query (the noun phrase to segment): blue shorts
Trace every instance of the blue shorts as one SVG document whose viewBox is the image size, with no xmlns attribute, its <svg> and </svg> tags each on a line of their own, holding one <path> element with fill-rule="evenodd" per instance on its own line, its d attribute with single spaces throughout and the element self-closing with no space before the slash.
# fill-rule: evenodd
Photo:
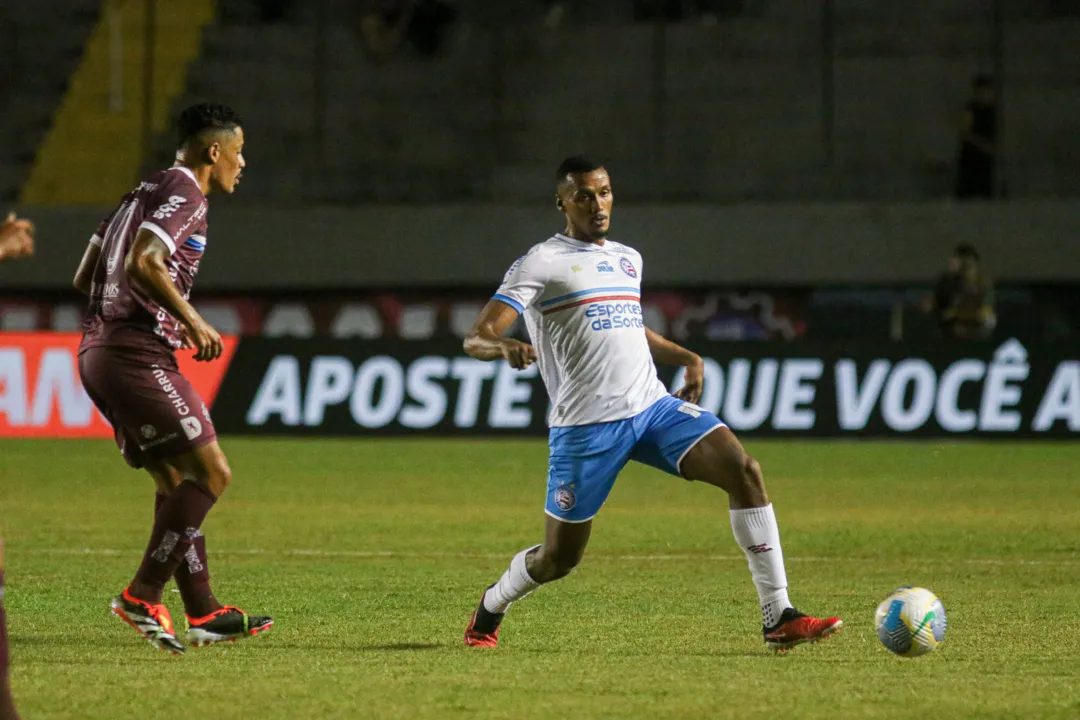
<svg viewBox="0 0 1080 720">
<path fill-rule="evenodd" d="M 589 425 L 551 428 L 549 434 L 550 461 L 545 512 L 555 518 L 569 522 L 584 522 L 595 516 L 607 498 L 619 473 L 630 459 L 681 477 L 680 464 L 687 452 L 703 437 L 724 424 L 719 418 L 702 408 L 668 395 L 635 416 L 621 420 Z"/>
</svg>

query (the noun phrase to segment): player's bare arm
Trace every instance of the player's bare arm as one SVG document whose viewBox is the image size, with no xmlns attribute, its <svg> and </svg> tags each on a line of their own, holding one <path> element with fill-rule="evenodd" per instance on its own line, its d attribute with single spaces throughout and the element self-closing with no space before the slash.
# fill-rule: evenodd
<svg viewBox="0 0 1080 720">
<path fill-rule="evenodd" d="M 645 330 L 650 351 L 655 361 L 660 364 L 682 366 L 686 368 L 684 386 L 674 393 L 676 397 L 691 402 L 697 402 L 700 398 L 703 388 L 703 361 L 701 357 L 647 328 Z"/>
<path fill-rule="evenodd" d="M 91 291 L 93 273 L 100 257 L 101 248 L 91 241 L 88 245 L 77 269 L 73 282 L 74 288 L 83 294 L 89 296 Z"/>
<path fill-rule="evenodd" d="M 222 350 L 222 340 L 217 331 L 204 321 L 189 302 L 184 299 L 170 277 L 166 263 L 170 253 L 165 244 L 150 230 L 142 229 L 138 234 L 125 260 L 125 271 L 151 298 L 181 323 L 185 331 L 187 340 L 197 351 L 195 360 L 208 361 L 220 357 Z"/>
<path fill-rule="evenodd" d="M 17 259 L 32 256 L 34 248 L 34 225 L 30 220 L 18 218 L 15 213 L 11 212 L 0 226 L 0 262 L 13 259 Z"/>
<path fill-rule="evenodd" d="M 524 369 L 537 360 L 537 353 L 532 345 L 504 336 L 518 316 L 516 309 L 498 300 L 490 300 L 483 309 L 464 340 L 464 350 L 470 356 L 480 360 L 491 361 L 505 358 L 514 369 Z"/>
</svg>

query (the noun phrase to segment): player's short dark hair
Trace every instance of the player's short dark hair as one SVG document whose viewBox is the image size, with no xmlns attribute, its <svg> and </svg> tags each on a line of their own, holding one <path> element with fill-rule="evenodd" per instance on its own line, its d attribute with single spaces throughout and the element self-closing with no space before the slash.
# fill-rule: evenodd
<svg viewBox="0 0 1080 720">
<path fill-rule="evenodd" d="M 556 176 L 557 182 L 564 182 L 567 176 L 591 172 L 602 168 L 603 164 L 595 161 L 583 155 L 575 155 L 565 158 L 559 165 Z"/>
<path fill-rule="evenodd" d="M 239 115 L 231 108 L 225 105 L 209 103 L 203 103 L 187 107 L 181 112 L 177 121 L 177 132 L 178 146 L 183 147 L 200 134 L 208 130 L 234 130 L 243 124 Z"/>
</svg>

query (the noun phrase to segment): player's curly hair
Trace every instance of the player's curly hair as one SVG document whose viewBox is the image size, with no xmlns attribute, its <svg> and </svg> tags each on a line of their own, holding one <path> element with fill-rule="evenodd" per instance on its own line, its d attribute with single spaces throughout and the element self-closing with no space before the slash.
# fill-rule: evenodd
<svg viewBox="0 0 1080 720">
<path fill-rule="evenodd" d="M 233 130 L 242 125 L 242 121 L 239 115 L 231 108 L 225 105 L 209 103 L 203 103 L 187 107 L 181 112 L 177 121 L 177 129 L 178 147 L 182 147 L 206 130 Z"/>
</svg>

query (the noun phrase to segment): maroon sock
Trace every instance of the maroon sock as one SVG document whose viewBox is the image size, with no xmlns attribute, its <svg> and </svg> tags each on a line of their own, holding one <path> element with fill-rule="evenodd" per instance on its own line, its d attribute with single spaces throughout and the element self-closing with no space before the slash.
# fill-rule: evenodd
<svg viewBox="0 0 1080 720">
<path fill-rule="evenodd" d="M 190 617 L 197 618 L 205 617 L 222 607 L 211 591 L 205 539 L 201 531 L 192 539 L 192 545 L 185 554 L 184 561 L 177 570 L 174 577 L 185 606 L 185 611 Z M 155 517 L 168 495 L 160 493 L 155 493 Z"/>
<path fill-rule="evenodd" d="M 205 617 L 222 607 L 211 591 L 206 548 L 206 539 L 200 531 L 196 530 L 196 534 L 192 538 L 192 542 L 184 556 L 184 561 L 177 570 L 175 574 L 176 583 L 182 597 L 187 615 L 193 618 Z"/>
<path fill-rule="evenodd" d="M 10 690 L 8 674 L 9 670 L 9 657 L 5 610 L 3 606 L 4 578 L 3 571 L 0 569 L 0 720 L 17 720 L 18 716 L 16 712 Z"/>
<path fill-rule="evenodd" d="M 180 566 L 200 526 L 217 499 L 210 492 L 191 481 L 183 481 L 163 502 L 156 516 L 150 540 L 142 562 L 132 583 L 132 594 L 143 601 L 160 604 L 163 587 Z"/>
</svg>

